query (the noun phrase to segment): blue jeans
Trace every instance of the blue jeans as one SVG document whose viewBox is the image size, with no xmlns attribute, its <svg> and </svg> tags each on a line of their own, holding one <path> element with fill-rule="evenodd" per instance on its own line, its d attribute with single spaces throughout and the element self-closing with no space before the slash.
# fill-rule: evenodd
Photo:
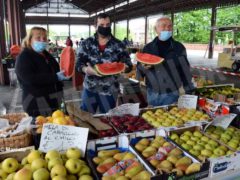
<svg viewBox="0 0 240 180">
<path fill-rule="evenodd" d="M 161 94 L 156 92 L 151 89 L 147 89 L 147 95 L 148 105 L 157 106 L 167 105 L 172 104 L 178 101 L 179 96 L 179 92 L 177 91 L 172 92 L 168 93 Z"/>
<path fill-rule="evenodd" d="M 98 107 L 100 113 L 105 113 L 109 111 L 111 109 L 115 107 L 116 105 L 117 94 L 115 95 L 101 95 L 97 93 L 92 92 L 84 88 L 83 87 L 82 96 L 82 102 L 80 106 L 81 109 L 88 112 L 95 114 L 97 110 Z"/>
</svg>

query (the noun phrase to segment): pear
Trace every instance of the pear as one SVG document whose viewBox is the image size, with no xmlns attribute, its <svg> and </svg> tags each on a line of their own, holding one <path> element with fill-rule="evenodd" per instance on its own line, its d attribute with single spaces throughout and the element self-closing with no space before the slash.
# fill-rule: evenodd
<svg viewBox="0 0 240 180">
<path fill-rule="evenodd" d="M 138 143 L 139 143 L 145 146 L 148 146 L 150 142 L 150 140 L 146 138 L 141 139 Z"/>
<path fill-rule="evenodd" d="M 175 167 L 184 171 L 186 170 L 188 166 L 192 163 L 192 161 L 189 157 L 185 156 L 181 158 L 176 162 Z"/>
<path fill-rule="evenodd" d="M 150 161 L 151 165 L 155 167 L 157 167 L 157 165 L 161 162 L 159 160 L 153 159 L 151 160 Z"/>
<path fill-rule="evenodd" d="M 137 158 L 136 157 L 133 153 L 129 152 L 127 152 L 123 158 L 122 160 L 126 160 L 131 159 Z"/>
<path fill-rule="evenodd" d="M 139 143 L 138 142 L 135 146 L 136 149 L 140 152 L 141 152 L 145 149 L 146 149 L 147 146 L 143 145 Z"/>
<path fill-rule="evenodd" d="M 148 171 L 144 170 L 142 171 L 133 177 L 131 180 L 150 180 L 151 179 L 151 175 Z"/>
<path fill-rule="evenodd" d="M 201 168 L 201 164 L 199 163 L 191 163 L 193 164 L 189 165 L 185 172 L 186 175 L 191 174 L 197 172 L 199 172 Z"/>
<path fill-rule="evenodd" d="M 98 157 L 105 157 L 106 156 L 111 157 L 120 152 L 121 151 L 114 149 L 116 150 L 102 150 L 98 152 Z"/>
<path fill-rule="evenodd" d="M 177 177 L 183 176 L 183 171 L 180 169 L 176 168 L 171 170 L 173 171 L 171 172 L 176 172 Z"/>
<path fill-rule="evenodd" d="M 178 148 L 175 148 L 171 150 L 168 155 L 178 156 L 182 155 L 183 152 L 181 152 L 183 151 Z"/>
<path fill-rule="evenodd" d="M 175 165 L 178 160 L 178 158 L 176 156 L 172 155 L 171 155 L 167 157 L 167 160 L 173 164 Z"/>
<path fill-rule="evenodd" d="M 166 169 L 170 171 L 172 170 L 173 166 L 173 165 L 170 161 L 166 160 L 162 160 L 164 161 L 161 161 L 159 165 L 157 167 L 160 169 Z"/>
<path fill-rule="evenodd" d="M 124 153 L 118 153 L 113 156 L 113 158 L 117 160 L 118 161 L 119 161 L 123 160 L 124 156 L 128 153 L 126 152 L 122 152 Z"/>
</svg>

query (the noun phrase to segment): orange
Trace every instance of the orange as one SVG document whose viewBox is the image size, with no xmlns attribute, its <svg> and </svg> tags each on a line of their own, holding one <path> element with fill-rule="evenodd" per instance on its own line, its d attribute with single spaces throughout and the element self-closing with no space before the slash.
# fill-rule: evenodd
<svg viewBox="0 0 240 180">
<path fill-rule="evenodd" d="M 53 121 L 54 124 L 65 125 L 67 124 L 67 120 L 63 117 L 56 117 L 58 118 L 54 118 Z"/>
<path fill-rule="evenodd" d="M 51 116 L 47 116 L 49 117 L 46 117 L 48 123 L 52 123 L 53 122 L 53 118 Z"/>
<path fill-rule="evenodd" d="M 37 134 L 41 134 L 42 132 L 42 126 L 40 127 L 38 127 L 36 131 Z"/>
<path fill-rule="evenodd" d="M 60 117 L 64 117 L 64 113 L 60 110 L 57 110 L 52 113 L 52 117 L 53 119 L 56 118 Z"/>
<path fill-rule="evenodd" d="M 37 116 L 36 119 L 35 124 L 38 125 L 42 125 L 47 122 L 47 119 L 43 116 Z"/>
</svg>

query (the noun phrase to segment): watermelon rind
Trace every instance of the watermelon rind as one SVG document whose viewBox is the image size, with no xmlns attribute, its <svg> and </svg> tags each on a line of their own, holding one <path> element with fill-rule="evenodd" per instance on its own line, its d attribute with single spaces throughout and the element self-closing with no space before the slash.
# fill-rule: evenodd
<svg viewBox="0 0 240 180">
<path fill-rule="evenodd" d="M 117 66 L 117 68 L 113 70 L 110 71 L 112 72 L 105 72 L 110 70 L 105 69 L 107 70 L 105 70 L 101 69 L 101 65 L 102 66 L 105 64 L 109 64 L 108 65 L 112 63 L 104 63 L 104 64 L 96 64 L 95 67 L 96 71 L 101 75 L 105 76 L 112 75 L 116 75 L 122 73 L 125 69 L 125 64 L 123 63 L 121 63 L 122 67 L 121 66 Z"/>
<path fill-rule="evenodd" d="M 162 63 L 164 60 L 165 59 L 151 54 L 145 53 L 136 53 L 136 60 L 141 63 L 151 65 L 156 65 Z M 144 60 L 146 59 L 140 58 L 137 56 L 139 55 L 144 56 L 145 55 L 149 55 L 153 57 L 151 58 L 157 58 L 158 60 L 159 61 L 155 61 L 153 62 L 154 61 L 151 62 L 148 58 L 148 61 Z"/>
</svg>

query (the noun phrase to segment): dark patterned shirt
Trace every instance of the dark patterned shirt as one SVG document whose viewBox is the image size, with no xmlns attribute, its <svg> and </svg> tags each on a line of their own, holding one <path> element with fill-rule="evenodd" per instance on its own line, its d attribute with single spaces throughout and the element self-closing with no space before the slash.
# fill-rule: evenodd
<svg viewBox="0 0 240 180">
<path fill-rule="evenodd" d="M 115 37 L 111 36 L 110 40 L 107 42 L 106 47 L 102 53 L 99 49 L 99 45 L 96 33 L 94 36 L 90 37 L 82 42 L 78 51 L 77 56 L 77 63 L 76 65 L 77 71 L 82 72 L 82 68 L 88 64 L 86 63 L 90 63 L 92 67 L 96 64 L 111 62 L 116 62 L 116 61 L 125 63 L 128 67 L 128 71 L 131 71 L 132 67 L 132 64 L 128 53 L 123 43 L 117 39 Z M 119 90 L 119 75 L 108 76 L 104 76 L 102 77 L 85 75 L 83 85 L 87 90 L 98 93 L 104 95 L 111 95 Z"/>
</svg>

